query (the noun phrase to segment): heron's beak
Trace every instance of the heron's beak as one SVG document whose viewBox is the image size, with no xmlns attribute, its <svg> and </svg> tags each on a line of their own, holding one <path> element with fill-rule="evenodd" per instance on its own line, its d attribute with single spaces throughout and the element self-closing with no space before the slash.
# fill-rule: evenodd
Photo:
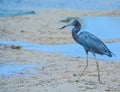
<svg viewBox="0 0 120 92">
<path fill-rule="evenodd" d="M 71 25 L 72 24 L 67 24 L 69 25 L 66 25 L 60 28 L 61 29 L 63 29 Z"/>
</svg>

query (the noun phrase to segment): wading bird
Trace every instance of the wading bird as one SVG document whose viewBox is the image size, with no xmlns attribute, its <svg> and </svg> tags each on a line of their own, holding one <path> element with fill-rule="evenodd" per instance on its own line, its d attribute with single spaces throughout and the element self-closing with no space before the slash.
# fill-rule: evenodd
<svg viewBox="0 0 120 92">
<path fill-rule="evenodd" d="M 100 75 L 99 71 L 100 73 L 99 64 L 97 60 L 96 55 L 97 54 L 102 55 L 106 55 L 110 57 L 112 57 L 112 53 L 113 54 L 107 47 L 99 38 L 92 34 L 88 32 L 84 31 L 85 32 L 80 32 L 81 26 L 81 25 L 78 20 L 74 20 L 73 22 L 69 24 L 64 26 L 61 28 L 59 29 L 64 29 L 66 27 L 70 26 L 74 26 L 74 28 L 72 30 L 72 36 L 73 38 L 76 42 L 84 47 L 86 54 L 86 63 L 87 63 L 80 76 L 81 77 L 86 69 L 88 65 L 88 52 L 91 52 L 93 55 L 96 61 L 97 68 L 98 74 L 98 79 L 99 83 L 102 83 L 100 79 Z"/>
</svg>

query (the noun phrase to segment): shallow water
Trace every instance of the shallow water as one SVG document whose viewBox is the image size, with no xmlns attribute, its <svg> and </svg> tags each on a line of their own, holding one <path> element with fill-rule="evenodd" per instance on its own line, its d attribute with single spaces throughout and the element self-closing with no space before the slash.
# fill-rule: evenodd
<svg viewBox="0 0 120 92">
<path fill-rule="evenodd" d="M 9 46 L 9 45 L 12 46 L 10 45 L 20 46 L 23 48 L 21 49 L 28 50 L 40 51 L 42 52 L 57 53 L 63 56 L 68 57 L 85 57 L 86 55 L 84 50 L 83 47 L 78 44 L 70 44 L 54 45 L 48 45 L 38 44 L 26 43 L 22 42 L 8 41 L 0 41 L 0 44 L 5 44 Z M 44 62 L 40 64 L 30 64 L 32 63 L 24 64 L 16 62 L 11 62 L 9 63 L 1 63 L 0 66 L 0 76 L 8 76 L 17 75 L 26 76 L 30 74 L 35 74 L 39 72 L 35 69 L 39 67 L 40 68 L 44 67 L 45 63 L 46 62 Z M 116 61 L 120 61 L 120 52 L 119 54 L 120 43 L 108 43 L 110 44 L 106 44 L 111 51 L 115 54 L 115 56 L 111 58 L 110 57 L 97 55 L 97 58 L 100 59 L 109 60 Z M 89 57 L 93 58 L 93 55 L 91 54 L 89 54 Z M 0 48 L 3 48 L 2 45 Z"/>
<path fill-rule="evenodd" d="M 15 16 L 16 15 L 15 13 L 14 11 L 16 10 L 16 14 L 17 13 L 17 9 L 20 14 L 21 16 L 22 14 L 22 12 L 26 10 L 32 11 L 36 11 L 42 9 L 50 8 L 55 9 L 71 9 L 86 10 L 119 10 L 120 8 L 120 0 L 96 0 L 98 1 L 94 0 L 68 0 L 70 1 L 66 0 L 0 0 L 0 16 L 2 15 L 3 17 L 2 11 L 6 17 L 6 15 L 9 16 L 7 15 L 11 16 L 11 12 L 12 13 L 14 12 Z M 21 13 L 20 11 L 21 9 Z M 9 10 L 9 14 L 8 12 Z"/>
<path fill-rule="evenodd" d="M 45 52 L 54 53 L 58 53 L 64 56 L 71 57 L 86 57 L 85 51 L 84 51 L 83 47 L 76 43 L 77 44 L 70 44 L 54 45 L 48 45 L 38 44 L 26 43 L 22 42 L 6 41 L 0 41 L 0 44 L 13 45 L 17 46 L 21 46 L 23 48 L 21 49 L 28 50 L 32 50 Z M 100 59 L 109 60 L 114 60 L 112 61 L 116 60 L 119 61 L 120 59 L 120 54 L 118 49 L 120 48 L 120 43 L 108 43 L 110 44 L 106 44 L 111 51 L 115 54 L 115 56 L 111 58 L 106 56 L 102 56 L 98 55 L 97 57 Z M 93 55 L 91 54 L 88 56 L 93 58 Z"/>
<path fill-rule="evenodd" d="M 114 17 L 104 16 L 98 17 L 99 16 L 94 17 L 96 16 L 91 17 L 93 16 L 89 16 L 87 17 L 81 17 L 79 18 L 83 21 L 80 23 L 84 23 L 82 24 L 82 28 L 81 31 L 87 31 L 91 33 L 92 33 L 98 37 L 102 39 L 111 38 L 120 38 L 120 17 L 115 17 L 117 16 Z"/>
<path fill-rule="evenodd" d="M 20 75 L 25 74 L 36 74 L 37 72 L 35 69 L 35 67 L 37 67 L 41 68 L 45 65 L 43 64 L 34 64 L 28 63 L 30 64 L 24 64 L 16 62 L 11 62 L 9 63 L 4 63 L 0 64 L 0 76 L 11 76 L 17 74 L 19 75 L 20 73 Z"/>
<path fill-rule="evenodd" d="M 0 8 L 3 9 L 34 9 L 49 8 L 62 8 L 73 9 L 88 10 L 111 10 L 120 9 L 120 1 L 118 0 L 96 0 L 98 1 L 94 0 L 68 0 L 70 1 L 66 0 L 1 0 L 0 3 Z"/>
</svg>

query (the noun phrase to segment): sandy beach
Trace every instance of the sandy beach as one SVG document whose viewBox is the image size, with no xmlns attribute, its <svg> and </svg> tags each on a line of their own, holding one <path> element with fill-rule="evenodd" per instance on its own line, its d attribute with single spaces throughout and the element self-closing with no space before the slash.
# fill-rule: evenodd
<svg viewBox="0 0 120 92">
<path fill-rule="evenodd" d="M 120 60 L 116 61 L 107 61 L 99 59 L 101 80 L 105 84 L 99 84 L 97 77 L 97 72 L 95 60 L 91 58 L 89 60 L 89 65 L 83 76 L 80 79 L 80 74 L 86 65 L 85 58 L 79 57 L 66 57 L 61 55 L 57 53 L 49 53 L 31 50 L 25 50 L 21 48 L 17 48 L 12 46 L 9 46 L 4 44 L 0 44 L 1 48 L 0 49 L 0 64 L 2 64 L 12 62 L 16 62 L 24 64 L 28 64 L 29 63 L 34 64 L 38 64 L 38 65 L 42 63 L 45 65 L 41 67 L 31 67 L 32 69 L 26 71 L 28 72 L 15 73 L 14 75 L 6 76 L 0 76 L 0 92 L 68 92 L 120 92 Z M 18 41 L 27 43 L 48 44 L 58 44 L 75 43 L 73 39 L 72 38 L 70 31 L 67 31 L 68 29 L 63 29 L 66 30 L 66 31 L 62 31 L 58 29 L 65 24 L 59 21 L 68 17 L 93 16 L 120 16 L 120 12 L 119 10 L 113 11 L 82 11 L 76 10 L 48 9 L 43 9 L 39 11 L 36 11 L 36 14 L 32 15 L 17 16 L 9 17 L 1 17 L 0 20 L 0 40 L 3 41 Z M 112 38 L 110 39 L 103 39 L 104 42 L 120 42 L 120 38 Z M 35 75 L 31 73 L 32 70 L 36 71 Z"/>
</svg>

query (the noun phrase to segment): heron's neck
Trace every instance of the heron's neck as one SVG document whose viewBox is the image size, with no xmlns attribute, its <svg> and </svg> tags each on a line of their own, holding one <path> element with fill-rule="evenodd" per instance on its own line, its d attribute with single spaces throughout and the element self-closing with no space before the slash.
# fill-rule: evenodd
<svg viewBox="0 0 120 92">
<path fill-rule="evenodd" d="M 81 27 L 80 25 L 76 25 L 72 30 L 72 33 L 76 33 L 76 34 L 80 31 Z"/>
<path fill-rule="evenodd" d="M 78 34 L 79 30 L 80 32 L 81 26 L 75 26 L 72 30 L 72 35 L 74 40 L 77 41 Z"/>
</svg>

